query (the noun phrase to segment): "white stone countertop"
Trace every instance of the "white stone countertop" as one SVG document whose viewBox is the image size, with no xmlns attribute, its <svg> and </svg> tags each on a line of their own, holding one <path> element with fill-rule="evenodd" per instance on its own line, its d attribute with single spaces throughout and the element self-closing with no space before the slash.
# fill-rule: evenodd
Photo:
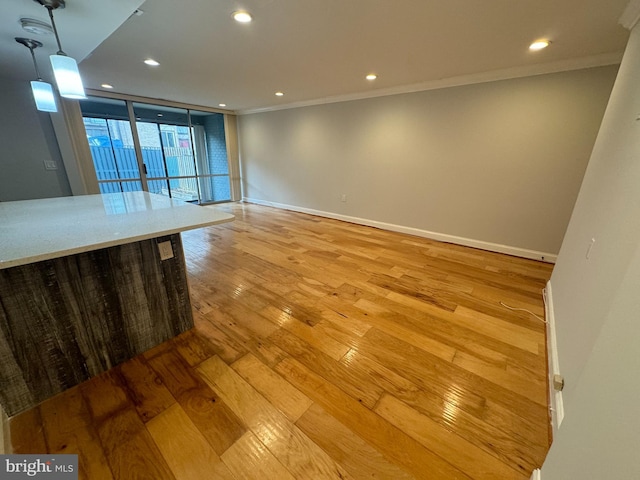
<svg viewBox="0 0 640 480">
<path fill-rule="evenodd" d="M 231 221 L 235 217 L 212 207 L 203 207 L 145 192 L 128 192 L 107 194 L 64 197 L 8 202 L 0 202 L 0 269 L 7 268 L 133 242 Z"/>
</svg>

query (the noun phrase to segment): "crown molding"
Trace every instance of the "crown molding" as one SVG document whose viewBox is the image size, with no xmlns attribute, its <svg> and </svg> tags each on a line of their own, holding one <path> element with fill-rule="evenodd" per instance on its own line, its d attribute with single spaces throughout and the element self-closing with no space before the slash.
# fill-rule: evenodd
<svg viewBox="0 0 640 480">
<path fill-rule="evenodd" d="M 327 104 L 402 94 L 497 81 L 582 69 L 619 64 L 622 59 L 622 53 L 611 53 L 534 65 L 530 65 L 460 76 L 408 85 L 357 93 L 327 97 L 305 101 L 295 102 L 287 104 L 253 109 L 243 109 L 235 111 L 237 115 L 243 115 Z"/>
<path fill-rule="evenodd" d="M 624 11 L 619 20 L 619 24 L 629 30 L 635 27 L 640 19 L 640 0 L 631 0 L 627 5 Z"/>
</svg>

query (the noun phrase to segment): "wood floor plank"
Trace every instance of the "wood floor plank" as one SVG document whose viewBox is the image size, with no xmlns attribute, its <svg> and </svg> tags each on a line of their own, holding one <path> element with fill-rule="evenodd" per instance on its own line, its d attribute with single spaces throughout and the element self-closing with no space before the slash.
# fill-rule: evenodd
<svg viewBox="0 0 640 480">
<path fill-rule="evenodd" d="M 375 447 L 389 460 L 399 465 L 417 478 L 440 479 L 466 479 L 470 478 L 443 459 L 421 445 L 413 439 L 343 392 L 293 359 L 285 359 L 276 366 L 276 370 L 311 398 L 339 421 L 348 427 Z"/>
<path fill-rule="evenodd" d="M 476 331 L 532 353 L 539 354 L 541 350 L 544 351 L 544 334 L 532 332 L 529 329 L 510 324 L 500 319 L 460 306 L 456 310 L 451 320 Z"/>
<path fill-rule="evenodd" d="M 194 315 L 195 330 L 201 335 L 209 341 L 215 353 L 228 363 L 231 363 L 247 353 L 246 349 L 232 338 L 230 337 L 216 326 L 208 319 L 200 315 Z"/>
<path fill-rule="evenodd" d="M 214 357 L 200 364 L 198 371 L 210 385 L 231 407 L 234 411 L 249 427 L 256 436 L 295 477 L 300 478 L 346 479 L 350 477 L 342 467 L 337 464 L 319 447 L 306 436 L 290 421 L 219 358 Z"/>
<path fill-rule="evenodd" d="M 322 311 L 323 322 L 329 322 L 338 328 L 348 333 L 361 337 L 373 327 L 368 323 L 355 316 L 347 314 L 337 311 L 330 307 L 328 307 Z"/>
<path fill-rule="evenodd" d="M 182 357 L 192 367 L 209 358 L 212 356 L 217 354 L 217 349 L 209 342 L 205 336 L 201 334 L 198 330 L 194 328 L 184 333 L 173 339 L 173 345 Z"/>
<path fill-rule="evenodd" d="M 10 419 L 11 444 L 13 452 L 19 454 L 29 454 L 46 453 L 48 449 L 45 439 L 43 426 L 39 406 L 18 414 Z"/>
<path fill-rule="evenodd" d="M 163 380 L 167 387 L 192 421 L 205 437 L 219 456 L 226 450 L 245 433 L 246 429 L 244 425 L 219 396 L 214 393 L 172 348 L 160 354 L 152 357 L 148 360 L 151 366 Z"/>
<path fill-rule="evenodd" d="M 453 389 L 443 397 L 426 390 L 417 390 L 401 390 L 394 395 L 415 410 L 482 449 L 502 460 L 506 464 L 527 475 L 534 469 L 539 467 L 544 459 L 547 450 L 546 437 L 543 437 L 545 445 L 539 445 L 540 438 L 525 428 L 520 416 L 503 410 L 504 416 L 499 418 L 492 418 L 491 424 L 459 407 L 457 392 Z M 496 417 L 495 409 L 491 409 L 492 417 Z M 486 412 L 489 407 L 485 406 L 485 417 L 490 417 Z"/>
<path fill-rule="evenodd" d="M 349 350 L 348 346 L 342 344 L 336 340 L 323 334 L 319 331 L 311 327 L 300 321 L 295 317 L 272 306 L 269 306 L 261 311 L 261 314 L 286 330 L 297 336 L 335 360 L 339 360 Z"/>
<path fill-rule="evenodd" d="M 110 370 L 80 385 L 80 389 L 86 401 L 93 419 L 98 422 L 120 410 L 133 407 L 122 386 L 120 377 L 115 370 Z"/>
<path fill-rule="evenodd" d="M 120 383 L 120 379 L 114 370 L 110 370 L 81 385 L 80 389 L 86 401 L 112 473 L 115 480 L 122 480 L 134 478 L 152 478 L 173 480 L 174 478 L 160 452 L 155 445 L 133 405 L 127 397 Z"/>
<path fill-rule="evenodd" d="M 289 419 L 294 422 L 311 406 L 312 402 L 309 398 L 253 356 L 248 354 L 232 364 L 231 367 Z"/>
<path fill-rule="evenodd" d="M 374 329 L 366 334 L 366 341 L 361 341 L 360 351 L 367 349 L 372 355 L 391 369 L 415 382 L 421 387 L 439 392 L 444 395 L 451 390 L 450 383 L 454 384 L 462 402 L 467 401 L 471 413 L 481 417 L 484 404 L 484 399 L 489 398 L 497 402 L 510 407 L 518 406 L 518 411 L 526 412 L 531 409 L 539 411 L 545 410 L 545 406 L 536 403 L 522 394 L 517 393 L 493 382 L 486 378 L 463 369 L 452 363 L 445 362 L 435 356 L 430 358 L 408 344 Z M 382 343 L 387 348 L 379 348 Z M 447 382 L 442 382 L 442 378 L 446 378 Z"/>
<path fill-rule="evenodd" d="M 264 334 L 277 330 L 277 327 L 267 320 L 262 317 L 257 322 L 265 322 L 270 325 L 268 328 L 260 327 L 262 334 L 258 334 L 255 328 L 252 329 L 245 325 L 242 319 L 234 318 L 229 316 L 224 312 L 215 310 L 207 314 L 206 318 L 219 329 L 241 346 L 245 351 L 250 352 L 266 364 L 272 366 L 279 362 L 286 355 L 279 348 L 271 343 Z"/>
<path fill-rule="evenodd" d="M 365 299 L 375 304 L 377 309 L 377 315 L 389 321 L 401 323 L 403 327 L 427 337 L 432 338 L 459 351 L 464 351 L 473 355 L 477 358 L 490 362 L 505 362 L 510 361 L 516 363 L 519 367 L 524 368 L 536 375 L 546 376 L 545 368 L 546 360 L 538 355 L 496 340 L 464 326 L 453 320 L 453 314 L 446 312 L 424 312 L 387 298 L 382 298 L 355 286 L 345 284 L 340 289 L 344 291 L 350 290 L 353 301 Z"/>
<path fill-rule="evenodd" d="M 403 282 L 396 278 L 389 276 L 375 275 L 366 280 L 367 282 L 385 289 L 397 294 L 407 296 L 440 309 L 453 312 L 458 304 L 451 300 L 452 295 L 435 288 L 428 288 L 421 286 L 417 282 L 410 286 L 407 281 Z"/>
<path fill-rule="evenodd" d="M 117 370 L 123 379 L 122 385 L 135 407 L 143 422 L 147 422 L 170 406 L 176 401 L 157 375 L 148 365 L 143 356 L 139 356 L 117 367 Z"/>
<path fill-rule="evenodd" d="M 175 479 L 164 459 L 133 407 L 118 411 L 98 423 L 98 433 L 115 480 L 144 479 L 174 480 Z"/>
<path fill-rule="evenodd" d="M 273 455 L 260 441 L 251 431 L 248 431 L 230 448 L 221 457 L 225 464 L 238 480 L 261 480 L 270 479 L 295 480 L 295 478 Z"/>
<path fill-rule="evenodd" d="M 371 383 L 377 386 L 382 390 L 381 397 L 384 392 L 403 397 L 421 391 L 419 387 L 402 376 L 396 373 L 374 360 L 363 355 L 355 349 L 352 349 L 339 361 L 364 383 Z"/>
<path fill-rule="evenodd" d="M 367 312 L 370 314 L 370 323 L 377 328 L 429 353 L 451 362 L 456 354 L 456 349 L 427 336 L 419 333 L 396 322 L 387 320 L 382 314 L 389 313 L 382 307 L 380 307 L 375 303 L 365 299 L 360 299 L 354 303 L 355 307 Z"/>
<path fill-rule="evenodd" d="M 239 438 L 247 431 L 244 425 L 222 400 L 207 387 L 198 387 L 179 399 L 179 403 L 209 442 L 217 453 L 220 454 L 225 451 Z"/>
<path fill-rule="evenodd" d="M 105 456 L 102 444 L 95 429 L 90 426 L 85 427 L 80 427 L 68 432 L 63 436 L 57 437 L 59 448 L 50 448 L 50 453 L 57 454 L 74 454 L 78 455 L 78 478 L 81 480 L 111 480 L 114 478 L 111 470 L 110 463 Z"/>
<path fill-rule="evenodd" d="M 111 480 L 113 477 L 87 406 L 79 388 L 75 387 L 56 396 L 41 405 L 41 411 L 45 434 L 50 453 L 69 454 L 78 454 L 78 478 L 89 480 Z"/>
<path fill-rule="evenodd" d="M 273 286 L 278 284 L 274 282 L 269 282 L 271 283 L 254 285 L 248 294 L 253 295 L 261 299 L 264 304 L 255 310 L 260 311 L 268 306 L 281 310 L 289 315 L 297 318 L 307 325 L 312 326 L 319 322 L 322 318 L 321 314 L 322 310 L 318 306 L 318 300 L 317 296 L 311 296 L 307 294 L 299 289 L 297 283 L 291 284 L 285 297 L 277 294 L 273 292 Z M 322 286 L 321 282 L 315 281 L 313 285 Z M 311 281 L 303 276 L 302 280 L 309 282 Z M 323 293 L 318 296 L 322 297 L 327 295 Z M 326 291 L 332 291 L 328 287 Z"/>
<path fill-rule="evenodd" d="M 193 371 L 171 344 L 165 343 L 161 351 L 151 351 L 146 353 L 145 356 L 149 365 L 162 381 L 174 398 L 178 399 L 190 391 L 202 386 L 203 384 L 197 375 L 194 375 Z"/>
<path fill-rule="evenodd" d="M 415 478 L 396 465 L 390 462 L 378 451 L 348 428 L 326 412 L 318 404 L 313 404 L 296 423 L 299 428 L 326 451 L 329 455 L 346 469 L 354 479 L 364 480 L 373 478 L 383 480 L 407 480 Z"/>
<path fill-rule="evenodd" d="M 239 328 L 243 328 L 247 332 L 260 338 L 267 337 L 277 329 L 276 325 L 262 317 L 259 313 L 239 302 L 233 301 L 235 300 L 225 295 L 218 297 L 218 311 L 224 314 L 227 319 Z M 211 316 L 213 312 L 208 315 Z"/>
<path fill-rule="evenodd" d="M 384 395 L 374 410 L 384 418 L 419 442 L 427 448 L 443 458 L 447 458 L 452 464 L 473 478 L 479 480 L 492 480 L 496 478 L 503 480 L 526 480 L 528 477 L 505 465 L 502 461 L 479 448 L 426 417 L 420 414 L 392 396 Z"/>
<path fill-rule="evenodd" d="M 358 401 L 372 409 L 381 396 L 384 390 L 374 382 L 370 382 L 356 371 L 352 369 L 320 352 L 304 341 L 286 331 L 282 330 L 272 335 L 271 340 L 291 356 L 319 375 L 331 382 Z"/>
<path fill-rule="evenodd" d="M 475 357 L 464 352 L 458 352 L 454 358 L 452 363 L 468 371 L 476 374 L 492 382 L 516 393 L 524 396 L 542 406 L 546 407 L 547 403 L 546 380 L 539 377 L 525 376 L 508 371 L 505 366 L 496 366 Z"/>
<path fill-rule="evenodd" d="M 503 289 L 507 289 L 513 291 L 524 294 L 531 293 L 539 294 L 541 287 L 538 283 L 532 284 L 527 278 L 523 278 L 513 275 L 507 277 L 503 275 L 488 271 L 483 268 L 470 266 L 468 263 L 447 259 L 443 254 L 437 258 L 427 257 L 423 257 L 424 266 L 435 270 L 436 271 L 446 272 L 449 279 L 463 282 L 468 281 Z"/>
<path fill-rule="evenodd" d="M 471 296 L 480 300 L 489 301 L 499 305 L 499 302 L 505 302 L 505 297 L 509 296 L 507 304 L 512 307 L 526 309 L 539 316 L 544 317 L 544 303 L 541 291 L 537 294 L 529 296 L 520 295 L 509 291 L 506 295 L 504 290 L 494 288 L 486 286 L 476 286 L 472 288 Z"/>
<path fill-rule="evenodd" d="M 146 426 L 152 437 L 177 480 L 186 480 L 212 478 L 225 480 L 235 478 L 224 464 L 208 442 L 179 404 L 173 404 L 148 422 Z"/>
<path fill-rule="evenodd" d="M 431 392 L 441 397 L 448 395 L 454 395 L 458 406 L 480 418 L 483 414 L 486 402 L 486 398 L 478 388 L 474 379 L 468 380 L 466 385 L 462 383 L 456 383 L 452 386 L 448 381 L 442 381 L 440 377 L 447 378 L 446 373 L 451 370 L 452 366 L 437 357 L 431 355 L 393 337 L 372 329 L 361 339 L 352 343 L 352 348 L 362 354 L 384 365 L 390 370 L 412 382 L 422 389 Z M 319 325 L 330 335 L 336 337 L 342 336 L 341 332 L 337 332 L 324 325 Z M 458 371 L 458 373 L 464 376 L 464 372 Z"/>
<path fill-rule="evenodd" d="M 459 435 L 507 463 L 509 458 L 513 458 L 513 467 L 521 471 L 529 471 L 539 464 L 548 446 L 546 439 L 546 423 L 542 415 L 537 422 L 526 420 L 501 406 L 485 399 L 482 418 L 478 418 L 459 408 L 458 398 L 454 388 L 443 397 L 419 388 L 415 384 L 355 350 L 351 350 L 340 362 L 348 364 L 350 369 L 360 372 L 382 387 L 385 391 L 404 402 L 450 431 L 458 431 Z"/>
</svg>

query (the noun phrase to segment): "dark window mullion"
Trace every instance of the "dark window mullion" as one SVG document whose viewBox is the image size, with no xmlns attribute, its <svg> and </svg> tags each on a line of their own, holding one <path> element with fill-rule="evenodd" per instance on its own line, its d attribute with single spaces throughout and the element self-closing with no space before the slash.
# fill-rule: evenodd
<svg viewBox="0 0 640 480">
<path fill-rule="evenodd" d="M 167 179 L 166 183 L 168 189 L 169 197 L 172 198 L 171 187 L 169 178 L 168 169 L 165 152 L 164 149 L 164 143 L 162 137 L 162 132 L 159 123 L 156 123 L 158 129 L 158 133 L 160 141 L 161 147 L 161 151 L 163 162 L 165 172 L 165 176 Z"/>
<path fill-rule="evenodd" d="M 109 120 L 108 118 L 106 121 L 107 129 L 107 130 L 109 137 L 110 146 L 112 153 L 113 157 L 117 175 L 118 178 L 121 179 L 121 175 L 119 169 L 118 163 L 115 151 L 113 144 L 113 139 L 111 127 Z M 124 191 L 122 187 L 121 185 L 121 190 Z"/>
</svg>

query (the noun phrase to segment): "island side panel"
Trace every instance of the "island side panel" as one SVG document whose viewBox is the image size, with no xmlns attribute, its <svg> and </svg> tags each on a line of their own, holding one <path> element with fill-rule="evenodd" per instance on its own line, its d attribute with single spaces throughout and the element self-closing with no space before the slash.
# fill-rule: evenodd
<svg viewBox="0 0 640 480">
<path fill-rule="evenodd" d="M 0 402 L 10 417 L 50 397 L 145 351 L 191 328 L 193 324 L 182 244 L 179 233 L 164 237 L 127 244 L 12 268 L 0 270 Z M 161 241 L 171 241 L 174 257 L 161 262 L 157 246 Z"/>
</svg>

